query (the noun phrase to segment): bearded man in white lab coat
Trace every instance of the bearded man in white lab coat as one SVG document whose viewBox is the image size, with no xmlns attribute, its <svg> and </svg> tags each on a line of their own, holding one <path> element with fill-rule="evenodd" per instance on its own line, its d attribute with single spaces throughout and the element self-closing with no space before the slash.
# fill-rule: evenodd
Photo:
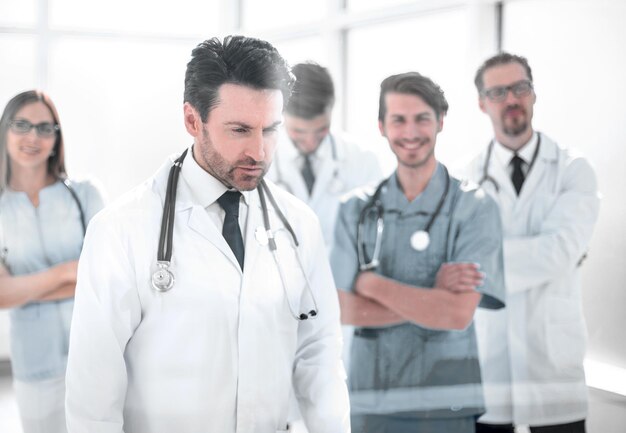
<svg viewBox="0 0 626 433">
<path fill-rule="evenodd" d="M 486 60 L 478 70 L 475 79 L 481 110 L 491 118 L 495 136 L 486 149 L 471 162 L 468 173 L 498 202 L 504 229 L 504 253 L 507 306 L 504 310 L 478 310 L 476 318 L 487 410 L 477 425 L 477 433 L 513 432 L 515 425 L 529 425 L 532 433 L 584 433 L 587 413 L 587 393 L 583 368 L 586 334 L 581 302 L 581 266 L 598 216 L 599 202 L 595 173 L 587 160 L 574 152 L 557 144 L 545 134 L 535 131 L 532 126 L 533 108 L 536 100 L 531 69 L 525 57 L 503 53 Z"/>
<path fill-rule="evenodd" d="M 206 40 L 195 48 L 185 76 L 184 124 L 194 141 L 185 158 L 171 155 L 154 176 L 98 215 L 88 230 L 79 268 L 67 374 L 67 417 L 69 432 L 238 433 L 287 431 L 289 399 L 292 383 L 307 427 L 314 432 L 348 432 L 350 428 L 347 392 L 340 357 L 341 344 L 338 302 L 317 217 L 303 203 L 268 182 L 261 194 L 262 180 L 272 160 L 283 108 L 293 84 L 293 77 L 279 53 L 267 42 L 240 36 Z M 163 244 L 172 255 L 168 270 L 174 274 L 173 287 L 159 285 L 168 278 L 157 271 L 157 254 L 162 218 L 168 215 L 173 245 Z M 275 243 L 275 257 L 269 249 Z"/>
</svg>

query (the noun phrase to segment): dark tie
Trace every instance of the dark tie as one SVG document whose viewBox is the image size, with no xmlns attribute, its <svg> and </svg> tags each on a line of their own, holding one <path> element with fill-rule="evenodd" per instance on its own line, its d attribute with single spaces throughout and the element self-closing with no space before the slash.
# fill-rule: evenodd
<svg viewBox="0 0 626 433">
<path fill-rule="evenodd" d="M 239 191 L 227 191 L 217 200 L 219 204 L 225 211 L 225 216 L 222 233 L 240 265 L 240 266 L 243 271 L 244 259 L 244 246 L 238 219 L 239 213 L 239 205 L 241 194 Z"/>
<path fill-rule="evenodd" d="M 309 195 L 311 194 L 315 180 L 315 176 L 312 167 L 311 158 L 312 157 L 308 154 L 303 155 L 304 159 L 304 163 L 302 168 L 301 173 L 306 184 Z"/>
<path fill-rule="evenodd" d="M 512 182 L 515 188 L 517 195 L 519 195 L 521 189 L 524 181 L 525 180 L 525 176 L 522 169 L 522 165 L 524 164 L 524 160 L 519 157 L 516 152 L 511 160 L 513 168 L 512 177 L 511 175 Z"/>
</svg>

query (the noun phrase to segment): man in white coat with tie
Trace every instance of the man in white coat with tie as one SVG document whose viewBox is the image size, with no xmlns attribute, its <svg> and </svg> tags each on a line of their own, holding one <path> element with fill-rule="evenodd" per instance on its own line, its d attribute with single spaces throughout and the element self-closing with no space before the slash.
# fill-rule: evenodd
<svg viewBox="0 0 626 433">
<path fill-rule="evenodd" d="M 309 62 L 294 65 L 292 71 L 296 78 L 293 95 L 284 107 L 285 120 L 274 162 L 267 176 L 309 205 L 319 217 L 328 251 L 332 248 L 335 222 L 341 196 L 352 189 L 368 184 L 374 184 L 383 178 L 376 154 L 346 139 L 345 135 L 331 130 L 332 112 L 335 100 L 333 81 L 327 69 L 317 64 Z"/>
<path fill-rule="evenodd" d="M 512 433 L 516 425 L 529 425 L 532 433 L 584 433 L 587 413 L 587 394 L 583 365 L 586 335 L 581 296 L 581 268 L 598 215 L 599 201 L 595 173 L 587 160 L 575 152 L 556 143 L 545 134 L 535 131 L 532 126 L 533 108 L 536 100 L 531 69 L 525 57 L 502 53 L 485 61 L 476 73 L 475 82 L 479 95 L 479 107 L 492 121 L 494 137 L 489 144 L 469 165 L 469 177 L 480 184 L 498 202 L 504 230 L 504 260 L 507 295 L 506 308 L 502 310 L 477 310 L 476 321 L 487 410 L 477 424 L 477 433 Z"/>
<path fill-rule="evenodd" d="M 327 249 L 330 254 L 334 241 L 334 230 L 341 197 L 346 193 L 356 188 L 369 184 L 377 184 L 382 178 L 382 172 L 376 154 L 351 141 L 343 134 L 331 130 L 332 112 L 335 101 L 334 85 L 329 71 L 324 67 L 312 62 L 295 64 L 291 70 L 296 78 L 292 96 L 286 104 L 284 110 L 284 127 L 279 132 L 279 144 L 268 177 L 311 207 L 319 219 Z M 349 348 L 352 338 L 353 326 L 343 325 L 343 359 L 346 366 L 349 362 Z"/>
<path fill-rule="evenodd" d="M 185 75 L 184 124 L 194 144 L 182 153 L 171 156 L 153 177 L 101 212 L 90 225 L 80 261 L 67 376 L 67 417 L 69 433 L 262 433 L 288 431 L 289 396 L 293 386 L 305 423 L 312 432 L 346 433 L 350 431 L 348 398 L 340 356 L 341 344 L 338 301 L 317 217 L 301 202 L 263 178 L 272 160 L 284 102 L 288 99 L 294 79 L 280 54 L 267 42 L 241 36 L 209 39 L 195 47 Z"/>
</svg>

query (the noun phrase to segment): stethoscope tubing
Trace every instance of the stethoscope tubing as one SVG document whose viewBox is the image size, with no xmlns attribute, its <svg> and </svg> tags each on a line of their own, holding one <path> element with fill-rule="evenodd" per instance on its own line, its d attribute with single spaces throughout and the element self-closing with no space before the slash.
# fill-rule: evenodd
<svg viewBox="0 0 626 433">
<path fill-rule="evenodd" d="M 298 249 L 299 241 L 292 227 L 278 205 L 265 181 L 261 180 L 257 187 L 262 209 L 264 227 L 267 235 L 269 248 L 277 268 L 290 313 L 297 320 L 305 320 L 316 317 L 318 313 L 317 303 L 312 291 L 310 281 L 304 270 L 303 264 Z M 175 215 L 175 206 L 178 180 L 184 159 L 188 150 L 187 148 L 174 163 L 169 171 L 160 230 L 157 257 L 157 270 L 152 277 L 152 282 L 154 289 L 161 293 L 169 291 L 174 286 L 174 275 L 169 269 L 171 261 L 173 246 L 173 230 Z M 295 255 L 305 281 L 306 289 L 313 303 L 313 309 L 305 313 L 297 314 L 291 305 L 287 291 L 286 282 L 277 254 L 277 247 L 274 234 L 271 228 L 266 200 L 266 195 L 276 213 L 293 240 Z"/>
<path fill-rule="evenodd" d="M 486 182 L 490 182 L 494 187 L 496 193 L 500 193 L 500 187 L 498 182 L 489 173 L 489 168 L 495 143 L 495 141 L 491 140 L 488 147 L 483 167 L 483 171 L 481 179 L 478 181 L 478 185 L 481 186 Z M 538 157 L 540 145 L 541 145 L 541 133 L 537 133 L 537 144 L 530 162 L 529 167 L 526 173 L 526 177 L 529 175 Z"/>
<path fill-rule="evenodd" d="M 173 165 L 168 175 L 168 179 L 166 191 L 166 197 L 164 201 L 163 212 L 157 254 L 157 262 L 169 264 L 171 262 L 173 243 L 173 227 L 175 215 L 175 204 L 176 200 L 178 179 L 182 166 L 184 160 L 189 149 L 185 149 L 181 156 L 175 160 Z"/>
<path fill-rule="evenodd" d="M 359 216 L 357 231 L 357 253 L 359 264 L 359 270 L 366 271 L 376 269 L 380 264 L 380 251 L 382 244 L 382 237 L 384 230 L 384 216 L 385 210 L 380 197 L 383 189 L 387 184 L 390 178 L 387 178 L 380 183 L 373 195 L 361 212 Z M 371 261 L 367 262 L 365 256 L 365 246 L 363 232 L 363 228 L 367 215 L 372 209 L 376 209 L 376 239 Z M 437 217 L 438 217 L 449 194 L 450 184 L 450 176 L 446 167 L 442 164 L 445 173 L 446 181 L 444 190 L 434 211 L 426 225 L 423 231 L 428 234 Z"/>
</svg>

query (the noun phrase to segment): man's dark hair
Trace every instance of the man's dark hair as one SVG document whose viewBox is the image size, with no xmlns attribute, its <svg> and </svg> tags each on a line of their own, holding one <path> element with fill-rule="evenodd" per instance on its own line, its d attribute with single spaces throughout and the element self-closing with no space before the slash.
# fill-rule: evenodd
<svg viewBox="0 0 626 433">
<path fill-rule="evenodd" d="M 241 36 L 226 36 L 222 42 L 217 38 L 213 38 L 200 43 L 192 52 L 192 58 L 187 65 L 185 80 L 184 101 L 190 103 L 199 113 L 202 121 L 206 122 L 208 114 L 219 102 L 218 95 L 220 86 L 226 83 L 247 86 L 257 90 L 268 89 L 280 90 L 283 95 L 284 103 L 288 101 L 295 80 L 287 63 L 270 43 L 258 39 Z"/>
<path fill-rule="evenodd" d="M 492 67 L 513 63 L 517 63 L 524 67 L 529 80 L 533 82 L 532 72 L 527 60 L 525 57 L 504 52 L 502 52 L 486 60 L 479 68 L 476 73 L 474 82 L 479 94 L 484 90 L 484 74 L 486 70 Z"/>
<path fill-rule="evenodd" d="M 429 78 L 422 75 L 416 72 L 408 72 L 403 74 L 393 75 L 385 79 L 381 84 L 379 103 L 379 121 L 383 122 L 387 110 L 385 98 L 387 93 L 393 93 L 408 94 L 418 96 L 424 100 L 435 112 L 438 120 L 447 113 L 449 106 L 445 98 L 444 93 L 440 87 Z"/>
<path fill-rule="evenodd" d="M 292 71 L 296 78 L 291 99 L 285 106 L 284 111 L 288 114 L 297 117 L 309 120 L 327 112 L 333 105 L 335 100 L 334 93 L 334 86 L 329 71 L 325 68 L 313 62 L 307 62 L 294 65 Z"/>
</svg>

